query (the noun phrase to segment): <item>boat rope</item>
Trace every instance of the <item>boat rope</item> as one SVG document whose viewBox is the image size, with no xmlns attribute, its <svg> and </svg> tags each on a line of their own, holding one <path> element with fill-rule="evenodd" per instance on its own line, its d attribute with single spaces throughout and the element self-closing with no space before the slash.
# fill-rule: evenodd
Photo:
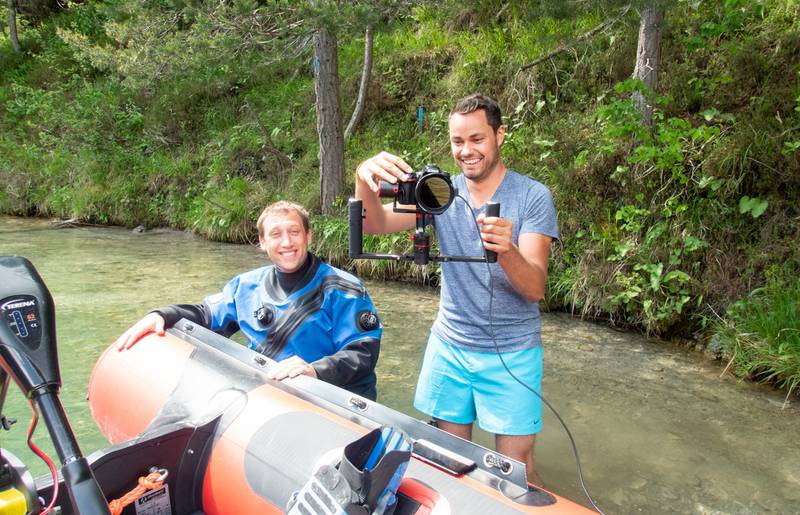
<svg viewBox="0 0 800 515">
<path fill-rule="evenodd" d="M 108 502 L 109 509 L 112 515 L 120 515 L 125 507 L 132 503 L 148 490 L 154 490 L 162 487 L 168 473 L 166 469 L 158 469 L 153 466 L 147 476 L 138 478 L 138 485 L 126 494 L 118 499 Z"/>
</svg>

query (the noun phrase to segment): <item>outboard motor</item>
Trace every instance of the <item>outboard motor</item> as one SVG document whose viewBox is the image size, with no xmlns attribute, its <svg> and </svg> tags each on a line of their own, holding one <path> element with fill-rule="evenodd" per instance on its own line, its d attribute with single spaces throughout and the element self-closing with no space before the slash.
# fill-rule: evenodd
<svg viewBox="0 0 800 515">
<path fill-rule="evenodd" d="M 105 514 L 110 513 L 107 503 L 97 483 L 87 460 L 82 455 L 58 395 L 61 384 L 57 353 L 55 322 L 55 311 L 52 297 L 38 273 L 27 259 L 18 256 L 0 257 L 0 365 L 22 390 L 27 398 L 39 408 L 62 464 L 61 472 L 75 513 L 90 514 Z M 3 458 L 0 466 L 7 468 L 10 464 Z"/>
</svg>

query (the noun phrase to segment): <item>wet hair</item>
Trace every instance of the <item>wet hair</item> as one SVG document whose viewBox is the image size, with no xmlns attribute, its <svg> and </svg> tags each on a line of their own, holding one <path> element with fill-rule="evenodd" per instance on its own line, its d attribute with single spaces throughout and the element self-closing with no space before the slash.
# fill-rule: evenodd
<svg viewBox="0 0 800 515">
<path fill-rule="evenodd" d="M 264 222 L 268 217 L 275 216 L 285 215 L 291 212 L 295 212 L 300 216 L 304 229 L 307 234 L 310 230 L 309 215 L 307 210 L 302 206 L 294 202 L 282 200 L 274 203 L 266 207 L 262 212 L 257 221 L 257 225 L 259 236 L 262 240 L 264 236 Z"/>
<path fill-rule="evenodd" d="M 501 110 L 497 102 L 493 99 L 487 96 L 480 94 L 473 94 L 459 100 L 450 112 L 450 116 L 457 114 L 465 115 L 480 110 L 484 111 L 489 124 L 493 129 L 495 134 L 502 124 L 502 119 Z"/>
</svg>

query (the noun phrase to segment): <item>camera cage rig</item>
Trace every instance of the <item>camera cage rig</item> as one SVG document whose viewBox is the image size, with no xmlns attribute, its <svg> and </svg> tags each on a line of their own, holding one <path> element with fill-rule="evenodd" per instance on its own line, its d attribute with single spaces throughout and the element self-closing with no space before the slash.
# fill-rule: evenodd
<svg viewBox="0 0 800 515">
<path fill-rule="evenodd" d="M 348 202 L 349 242 L 349 257 L 353 259 L 380 259 L 404 261 L 412 261 L 418 265 L 424 265 L 430 262 L 479 262 L 496 263 L 497 255 L 494 251 L 484 250 L 484 256 L 462 256 L 430 255 L 431 236 L 425 229 L 435 216 L 441 214 L 450 207 L 456 195 L 448 174 L 431 164 L 425 166 L 420 174 L 413 173 L 411 182 L 393 184 L 380 180 L 379 189 L 379 197 L 393 196 L 393 211 L 400 213 L 413 213 L 416 217 L 416 226 L 412 237 L 414 251 L 410 254 L 363 253 L 363 226 L 364 212 L 362 199 L 351 198 Z M 500 204 L 496 202 L 486 202 L 486 216 L 499 217 Z M 398 196 L 408 204 L 414 203 L 414 209 L 398 207 Z M 432 182 L 444 183 L 437 186 L 430 185 Z"/>
</svg>

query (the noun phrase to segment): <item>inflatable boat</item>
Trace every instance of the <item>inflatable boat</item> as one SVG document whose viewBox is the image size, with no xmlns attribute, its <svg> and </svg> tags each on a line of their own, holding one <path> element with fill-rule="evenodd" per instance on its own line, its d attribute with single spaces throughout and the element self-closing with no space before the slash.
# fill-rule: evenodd
<svg viewBox="0 0 800 515">
<path fill-rule="evenodd" d="M 41 478 L 33 483 L 23 464 L 4 451 L 2 456 L 11 478 L 4 483 L 0 477 L 0 514 L 38 514 L 50 498 L 63 514 L 121 513 L 130 515 L 351 514 L 385 513 L 374 505 L 390 501 L 394 515 L 590 513 L 587 508 L 527 483 L 523 464 L 365 398 L 305 376 L 276 382 L 266 376 L 274 362 L 231 340 L 183 319 L 162 337 L 151 333 L 125 352 L 110 346 L 97 361 L 89 383 L 88 399 L 94 419 L 111 446 L 82 457 L 57 398 L 59 382 L 57 360 L 52 364 L 55 342 L 52 300 L 30 264 L 0 257 L 0 275 L 11 270 L 16 276 L 33 275 L 17 283 L 0 276 L 0 364 L 41 409 L 62 462 L 59 479 Z M 396 458 L 383 482 L 376 471 L 391 458 Z M 379 490 L 370 498 L 370 486 Z M 143 480 L 156 474 L 158 481 Z M 46 370 L 40 377 L 31 371 Z"/>
</svg>

